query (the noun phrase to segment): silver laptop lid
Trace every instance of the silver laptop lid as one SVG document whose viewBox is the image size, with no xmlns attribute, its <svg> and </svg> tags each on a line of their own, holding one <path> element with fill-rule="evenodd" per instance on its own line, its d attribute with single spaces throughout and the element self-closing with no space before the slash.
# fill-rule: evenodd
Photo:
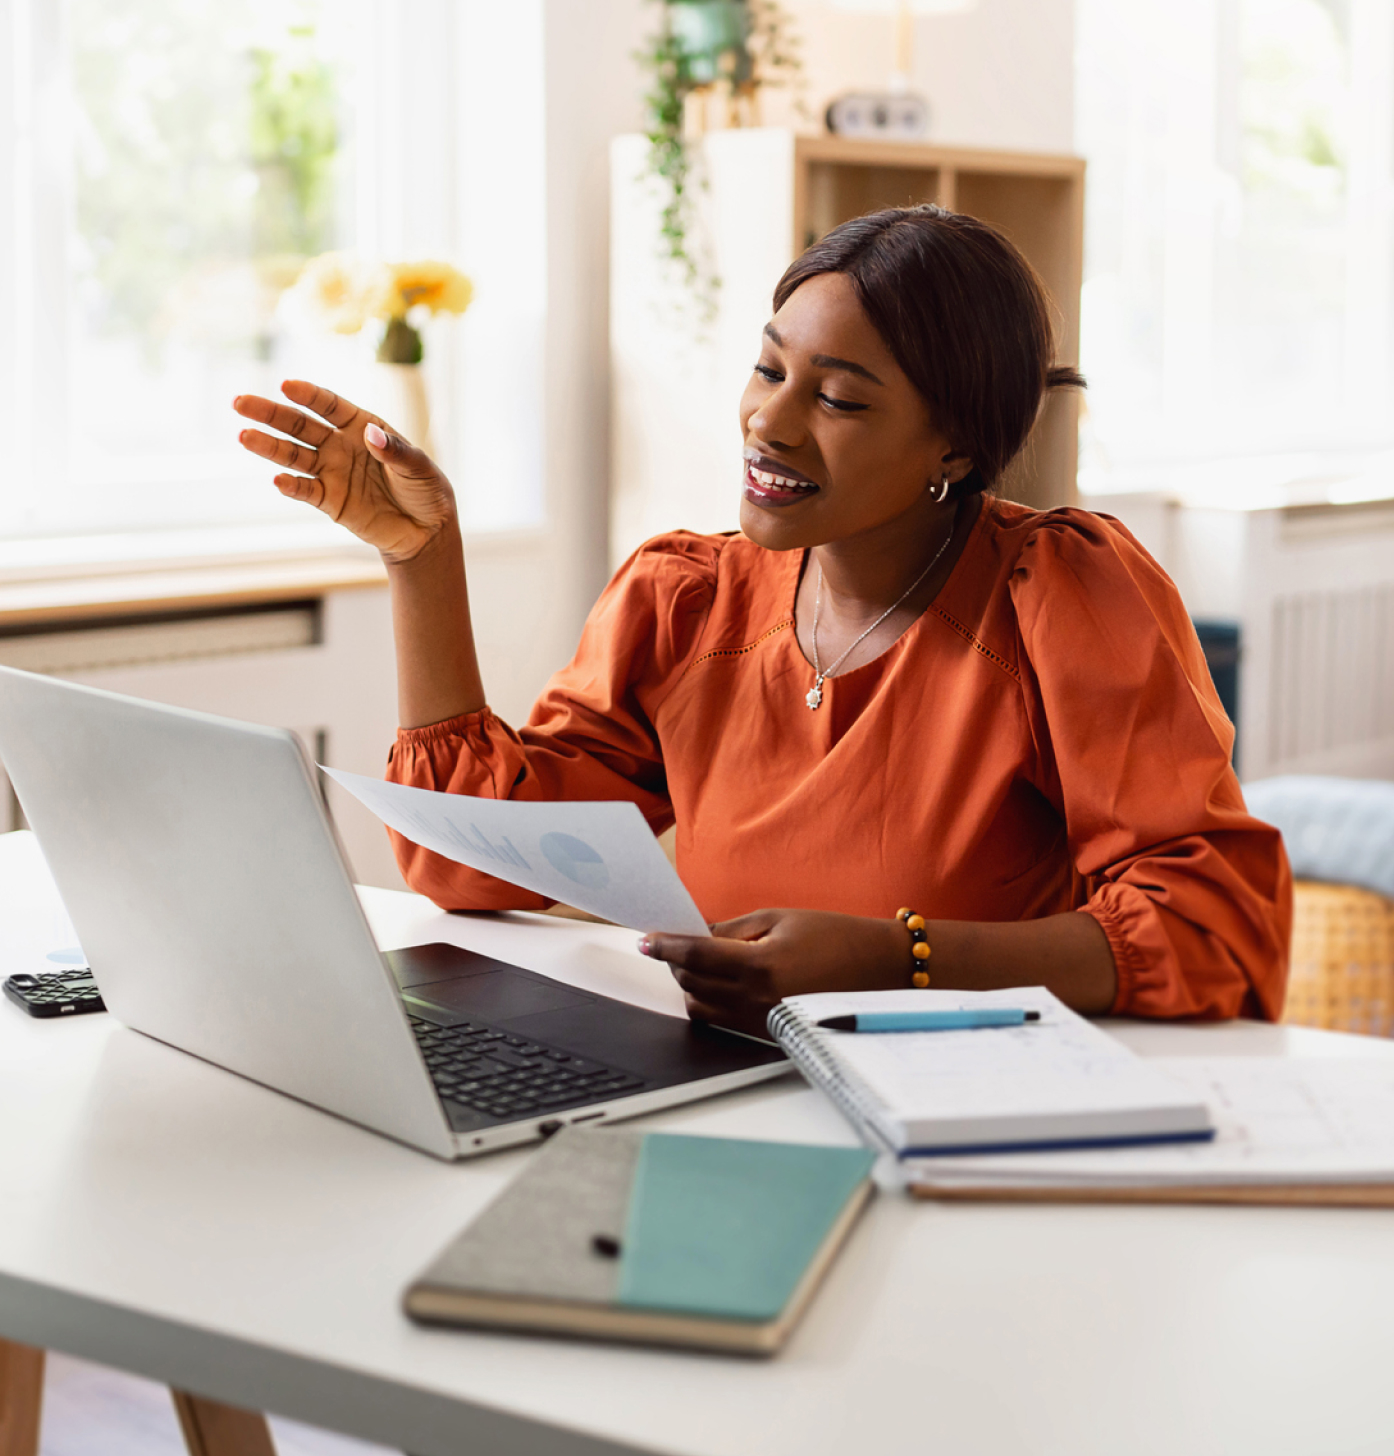
<svg viewBox="0 0 1394 1456">
<path fill-rule="evenodd" d="M 0 667 L 0 755 L 49 864 L 109 1010 L 125 1024 L 230 1070 L 439 1156 L 452 1157 L 456 1146 L 389 973 L 372 939 L 318 791 L 314 768 L 292 734 L 150 703 Z"/>
</svg>

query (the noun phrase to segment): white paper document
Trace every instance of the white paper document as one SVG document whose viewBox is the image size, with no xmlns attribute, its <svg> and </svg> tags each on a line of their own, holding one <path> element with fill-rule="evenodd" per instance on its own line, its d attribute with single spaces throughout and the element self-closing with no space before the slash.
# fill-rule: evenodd
<svg viewBox="0 0 1394 1456">
<path fill-rule="evenodd" d="M 1362 1182 L 1394 1183 L 1394 1064 L 1384 1058 L 1182 1057 L 1147 1061 L 1208 1102 L 1218 1129 L 1213 1143 L 1123 1149 L 927 1160 L 909 1165 L 911 1181 L 932 1187 L 1141 1187 Z"/>
<path fill-rule="evenodd" d="M 636 805 L 628 801 L 554 802 L 495 800 L 404 786 L 325 767 L 324 771 L 391 828 L 418 845 L 457 862 L 555 900 L 636 930 L 707 936 L 709 928 Z"/>
</svg>

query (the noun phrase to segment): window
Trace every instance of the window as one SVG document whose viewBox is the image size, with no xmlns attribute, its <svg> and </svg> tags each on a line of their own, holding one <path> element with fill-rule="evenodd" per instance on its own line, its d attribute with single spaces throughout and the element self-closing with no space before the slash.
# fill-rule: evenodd
<svg viewBox="0 0 1394 1456">
<path fill-rule="evenodd" d="M 1388 494 L 1394 482 L 1394 59 L 1394 8 L 1379 0 L 1078 0 L 1077 135 L 1090 166 L 1081 362 L 1090 379 L 1080 481 L 1087 491 L 1165 487 L 1236 502 L 1270 496 L 1283 486 L 1326 483 L 1334 499 Z"/>
<path fill-rule="evenodd" d="M 370 338 L 332 335 L 285 291 L 305 259 L 332 248 L 393 257 L 448 256 L 475 276 L 478 303 L 464 319 L 427 329 L 427 374 L 443 461 L 460 487 L 467 522 L 480 530 L 531 524 L 542 518 L 539 390 L 542 302 L 540 117 L 500 139 L 477 125 L 498 81 L 476 63 L 465 32 L 485 7 L 463 0 L 0 0 L 10 58 L 0 79 L 0 183 L 16 205 L 0 218 L 0 275 L 14 282 L 0 301 L 0 426 L 11 444 L 0 500 L 0 532 L 13 538 L 308 520 L 269 485 L 268 472 L 237 447 L 230 398 L 239 391 L 271 392 L 288 373 L 317 378 L 370 406 L 378 390 Z M 492 166 L 529 234 L 511 249 L 499 247 L 472 178 Z M 504 25 L 525 78 L 541 43 L 528 29 L 534 5 L 520 3 Z M 496 425 L 500 420 L 528 444 L 501 460 Z"/>
</svg>

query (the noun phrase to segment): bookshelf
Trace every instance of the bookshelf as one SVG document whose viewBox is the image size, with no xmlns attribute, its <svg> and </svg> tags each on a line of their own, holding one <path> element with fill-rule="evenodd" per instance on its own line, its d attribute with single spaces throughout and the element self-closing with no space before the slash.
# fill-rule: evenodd
<svg viewBox="0 0 1394 1456">
<path fill-rule="evenodd" d="M 720 280 L 714 316 L 708 321 L 656 258 L 660 193 L 645 172 L 646 141 L 640 136 L 619 137 L 612 143 L 611 276 L 612 447 L 611 548 L 616 562 L 650 535 L 680 526 L 708 532 L 735 528 L 738 505 L 738 402 L 754 360 L 774 285 L 791 259 L 838 223 L 880 207 L 929 201 L 983 218 L 1006 232 L 1036 268 L 1052 297 L 1060 362 L 1077 363 L 1083 240 L 1084 162 L 1076 157 L 810 136 L 772 128 L 711 132 L 699 144 L 700 201 L 697 233 Z M 1079 398 L 1064 391 L 1051 398 L 1002 493 L 1041 508 L 1075 502 Z"/>
</svg>

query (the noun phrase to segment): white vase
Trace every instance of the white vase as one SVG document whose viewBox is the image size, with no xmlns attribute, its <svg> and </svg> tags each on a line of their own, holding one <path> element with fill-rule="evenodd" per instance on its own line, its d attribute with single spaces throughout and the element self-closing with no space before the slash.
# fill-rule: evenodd
<svg viewBox="0 0 1394 1456">
<path fill-rule="evenodd" d="M 417 364 L 379 363 L 375 365 L 378 384 L 374 409 L 397 433 L 435 459 L 436 447 L 431 427 L 430 410 L 423 369 Z"/>
</svg>

